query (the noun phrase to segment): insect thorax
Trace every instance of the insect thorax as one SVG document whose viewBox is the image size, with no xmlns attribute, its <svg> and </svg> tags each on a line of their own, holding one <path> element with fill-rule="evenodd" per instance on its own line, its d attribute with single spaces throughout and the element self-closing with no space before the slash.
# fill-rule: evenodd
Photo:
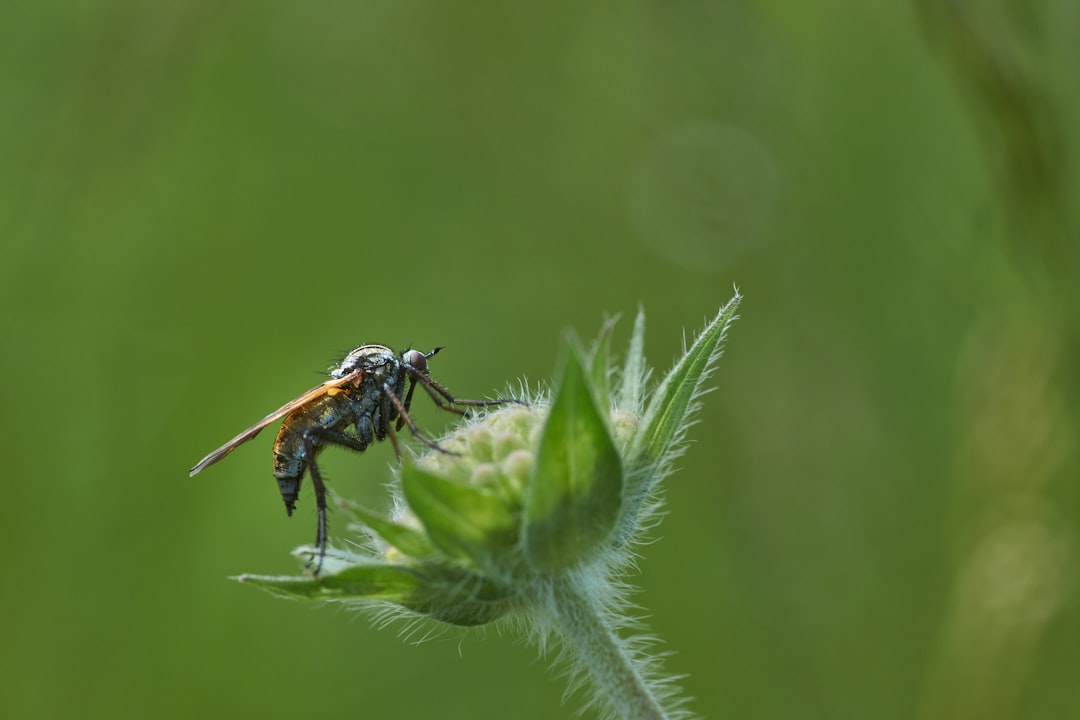
<svg viewBox="0 0 1080 720">
<path fill-rule="evenodd" d="M 340 364 L 330 370 L 330 376 L 340 378 L 356 370 L 365 369 L 376 375 L 395 370 L 400 364 L 400 360 L 393 350 L 385 346 L 377 345 L 363 345 L 353 350 L 342 360 Z M 387 381 L 384 374 L 383 382 Z"/>
</svg>

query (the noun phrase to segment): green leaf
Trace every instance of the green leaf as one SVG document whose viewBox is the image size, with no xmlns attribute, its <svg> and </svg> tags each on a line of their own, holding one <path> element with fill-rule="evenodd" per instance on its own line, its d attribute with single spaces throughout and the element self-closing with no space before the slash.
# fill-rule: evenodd
<svg viewBox="0 0 1080 720">
<path fill-rule="evenodd" d="M 359 505 L 351 505 L 350 510 L 360 522 L 372 530 L 385 541 L 406 555 L 415 558 L 429 557 L 436 554 L 437 550 L 428 537 L 418 530 L 392 521 Z"/>
<path fill-rule="evenodd" d="M 526 558 L 535 568 L 553 570 L 571 566 L 596 550 L 609 536 L 622 505 L 623 475 L 621 460 L 591 391 L 578 347 L 571 343 L 567 353 L 560 383 L 541 436 L 535 468 L 526 493 L 525 524 L 523 530 L 523 545 Z"/>
<path fill-rule="evenodd" d="M 617 399 L 617 406 L 622 410 L 634 413 L 641 413 L 642 400 L 649 373 L 644 356 L 644 344 L 645 318 L 644 309 L 639 307 L 621 377 L 620 387 Z"/>
<path fill-rule="evenodd" d="M 431 473 L 414 464 L 409 464 L 402 468 L 402 481 L 404 493 L 409 505 L 424 526 L 432 542 L 445 553 L 484 565 L 514 551 L 516 544 L 518 529 L 516 519 L 501 498 L 487 489 L 450 480 Z"/>
<path fill-rule="evenodd" d="M 597 406 L 604 411 L 610 409 L 610 389 L 609 385 L 610 369 L 610 350 L 612 333 L 618 318 L 613 317 L 605 320 L 590 353 L 590 363 L 589 374 Z"/>
<path fill-rule="evenodd" d="M 413 611 L 446 623 L 462 626 L 474 626 L 486 624 L 504 615 L 511 610 L 517 587 L 512 584 L 504 584 L 482 574 L 470 571 L 446 562 L 425 563 L 418 571 L 424 576 L 424 583 L 420 591 L 403 604 Z"/>
<path fill-rule="evenodd" d="M 677 362 L 653 394 L 629 454 L 634 467 L 655 463 L 664 463 L 684 436 L 690 414 L 695 408 L 695 401 L 701 391 L 701 386 L 711 373 L 721 354 L 724 340 L 729 326 L 737 316 L 735 314 L 742 297 L 737 293 L 697 336 L 691 346 Z"/>
<path fill-rule="evenodd" d="M 251 584 L 279 596 L 315 600 L 339 600 L 349 598 L 359 598 L 403 602 L 414 596 L 420 587 L 420 579 L 413 571 L 400 566 L 373 563 L 350 566 L 337 573 L 322 575 L 316 578 L 285 576 L 243 575 L 237 578 L 240 582 Z"/>
</svg>

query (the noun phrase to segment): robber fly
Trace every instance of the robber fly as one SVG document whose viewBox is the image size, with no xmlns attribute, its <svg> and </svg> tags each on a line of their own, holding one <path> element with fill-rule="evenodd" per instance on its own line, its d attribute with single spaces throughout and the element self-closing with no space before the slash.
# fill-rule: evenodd
<svg viewBox="0 0 1080 720">
<path fill-rule="evenodd" d="M 314 489 L 318 516 L 316 543 L 318 554 L 313 574 L 318 575 L 327 549 L 327 511 L 326 488 L 315 458 L 325 446 L 338 445 L 362 452 L 374 441 L 390 437 L 397 455 L 399 449 L 393 432 L 405 426 L 426 445 L 436 450 L 446 452 L 420 432 L 408 414 L 416 385 L 421 386 L 440 409 L 464 415 L 464 407 L 484 407 L 519 401 L 511 400 L 468 400 L 456 398 L 428 375 L 428 360 L 443 348 L 437 347 L 427 354 L 410 348 L 399 355 L 382 345 L 363 345 L 351 351 L 339 365 L 329 370 L 331 378 L 276 410 L 205 457 L 190 470 L 191 477 L 222 459 L 240 445 L 252 439 L 266 426 L 283 419 L 273 446 L 274 473 L 289 516 L 293 513 L 303 477 L 309 470 Z"/>
</svg>

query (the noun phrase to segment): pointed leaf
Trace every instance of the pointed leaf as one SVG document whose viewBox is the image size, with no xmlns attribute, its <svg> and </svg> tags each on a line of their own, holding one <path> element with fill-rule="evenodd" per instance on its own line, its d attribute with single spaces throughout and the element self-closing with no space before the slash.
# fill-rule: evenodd
<svg viewBox="0 0 1080 720">
<path fill-rule="evenodd" d="M 590 354 L 590 363 L 589 374 L 597 406 L 603 411 L 610 410 L 610 350 L 612 333 L 618 317 L 607 318 L 603 324 Z"/>
<path fill-rule="evenodd" d="M 349 598 L 361 598 L 399 602 L 404 602 L 413 596 L 420 586 L 420 581 L 415 573 L 404 567 L 373 563 L 351 566 L 337 573 L 321 575 L 317 578 L 290 576 L 243 575 L 236 580 L 254 585 L 277 595 L 285 597 L 318 600 L 339 600 Z"/>
<path fill-rule="evenodd" d="M 523 539 L 526 558 L 534 567 L 550 570 L 571 566 L 598 549 L 610 534 L 622 504 L 623 474 L 620 458 L 592 394 L 578 348 L 572 343 L 567 353 L 560 383 L 541 436 L 535 467 L 527 491 Z"/>
<path fill-rule="evenodd" d="M 622 373 L 617 402 L 619 409 L 638 414 L 642 409 L 642 398 L 648 377 L 648 371 L 644 356 L 644 344 L 645 318 L 644 309 L 639 307 Z"/>
<path fill-rule="evenodd" d="M 436 554 L 437 550 L 428 537 L 422 532 L 410 527 L 397 523 L 358 505 L 353 505 L 350 510 L 360 522 L 374 532 L 385 541 L 406 555 L 416 558 L 428 557 Z"/>
<path fill-rule="evenodd" d="M 736 317 L 735 313 L 742 298 L 737 294 L 720 311 L 716 317 L 698 334 L 691 346 L 677 362 L 653 394 L 643 418 L 630 453 L 631 461 L 635 466 L 663 461 L 673 448 L 683 439 L 689 418 L 704 381 L 708 378 L 721 354 L 727 329 Z"/>
</svg>

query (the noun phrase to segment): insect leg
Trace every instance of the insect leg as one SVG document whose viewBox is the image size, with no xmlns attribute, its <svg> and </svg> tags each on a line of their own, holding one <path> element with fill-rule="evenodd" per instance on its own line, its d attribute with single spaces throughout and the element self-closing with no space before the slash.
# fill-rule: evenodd
<svg viewBox="0 0 1080 720">
<path fill-rule="evenodd" d="M 406 411 L 410 410 L 414 391 L 417 383 L 416 377 L 411 377 L 409 386 L 403 405 Z M 404 415 L 399 415 L 395 428 L 396 430 L 400 431 L 404 424 Z M 436 348 L 431 354 L 437 352 L 439 348 Z"/>
<path fill-rule="evenodd" d="M 461 415 L 466 414 L 466 410 L 453 406 L 480 407 L 487 407 L 513 403 L 525 405 L 523 401 L 514 398 L 487 400 L 475 400 L 455 398 L 449 391 L 434 380 L 427 376 L 417 376 L 413 379 L 421 384 L 438 408 Z"/>
<path fill-rule="evenodd" d="M 367 437 L 355 436 L 342 432 L 319 427 L 315 427 L 307 430 L 303 435 L 303 446 L 311 477 L 316 500 L 317 514 L 317 529 L 316 546 L 318 550 L 318 558 L 312 575 L 317 576 L 321 570 L 325 556 L 328 542 L 326 486 L 316 461 L 317 450 L 323 446 L 331 444 L 340 445 L 358 451 L 364 451 L 370 442 L 370 432 Z M 314 558 L 307 563 L 309 567 Z"/>
<path fill-rule="evenodd" d="M 454 454 L 444 449 L 421 433 L 409 415 L 408 411 L 403 403 L 388 385 L 383 384 L 383 395 L 395 408 L 399 414 L 399 417 L 410 430 L 414 436 L 431 449 L 448 454 Z"/>
</svg>

